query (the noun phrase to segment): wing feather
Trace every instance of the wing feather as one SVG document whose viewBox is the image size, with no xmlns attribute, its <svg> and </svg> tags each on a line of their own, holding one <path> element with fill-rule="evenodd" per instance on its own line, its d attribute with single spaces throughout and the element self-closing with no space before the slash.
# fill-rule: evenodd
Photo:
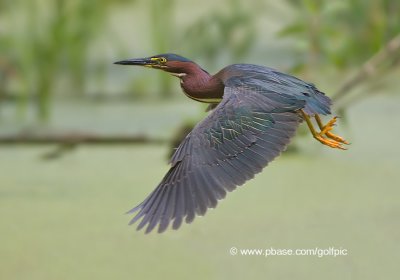
<svg viewBox="0 0 400 280">
<path fill-rule="evenodd" d="M 132 224 L 142 218 L 137 229 L 147 226 L 146 233 L 151 231 L 158 225 L 158 232 L 164 232 L 172 221 L 172 229 L 177 229 L 181 226 L 182 222 L 191 223 L 197 215 L 204 215 L 208 208 L 215 208 L 218 201 L 224 198 L 227 192 L 232 191 L 253 177 L 285 149 L 302 119 L 296 111 L 304 107 L 304 101 L 291 98 L 283 93 L 279 94 L 270 90 L 263 91 L 260 87 L 252 88 L 248 86 L 232 85 L 228 83 L 221 103 L 201 122 L 186 137 L 171 158 L 171 168 L 156 189 L 140 204 L 128 213 L 138 212 L 131 222 Z"/>
</svg>

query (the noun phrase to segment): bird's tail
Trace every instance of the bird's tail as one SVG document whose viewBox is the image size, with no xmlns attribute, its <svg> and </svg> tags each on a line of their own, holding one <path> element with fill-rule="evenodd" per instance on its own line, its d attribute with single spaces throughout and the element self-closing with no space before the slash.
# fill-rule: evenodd
<svg viewBox="0 0 400 280">
<path fill-rule="evenodd" d="M 332 103 L 331 99 L 322 92 L 317 89 L 314 85 L 311 85 L 311 89 L 313 93 L 305 98 L 306 103 L 304 109 L 305 112 L 310 115 L 319 114 L 326 115 L 331 114 L 331 112 L 330 107 Z"/>
</svg>

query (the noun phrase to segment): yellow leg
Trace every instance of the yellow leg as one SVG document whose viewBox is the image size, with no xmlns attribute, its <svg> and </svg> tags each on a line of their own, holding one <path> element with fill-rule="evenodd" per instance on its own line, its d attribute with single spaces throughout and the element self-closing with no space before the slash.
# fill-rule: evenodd
<svg viewBox="0 0 400 280">
<path fill-rule="evenodd" d="M 333 127 L 332 127 L 335 123 L 337 119 L 337 117 L 336 116 L 328 122 L 328 124 L 324 126 L 319 115 L 316 114 L 315 117 L 316 121 L 318 125 L 321 130 L 321 133 L 326 135 L 329 138 L 341 143 L 348 144 L 350 143 L 341 137 L 330 132 L 330 129 L 331 131 Z"/>
<path fill-rule="evenodd" d="M 316 131 L 313 125 L 309 115 L 308 115 L 302 110 L 299 111 L 306 122 L 314 138 L 323 144 L 328 146 L 332 148 L 336 148 L 344 150 L 346 150 L 347 149 L 342 146 L 342 144 L 347 144 L 347 142 L 343 139 L 342 138 L 331 133 L 330 132 L 333 128 L 334 123 L 335 123 L 337 118 L 335 117 L 324 126 L 323 126 L 320 118 L 317 119 L 317 115 L 316 114 L 316 118 L 319 128 L 320 126 L 321 131 L 319 132 Z M 330 136 L 338 137 L 337 139 L 331 138 L 326 134 L 330 134 Z M 343 141 L 338 141 L 339 137 Z"/>
</svg>

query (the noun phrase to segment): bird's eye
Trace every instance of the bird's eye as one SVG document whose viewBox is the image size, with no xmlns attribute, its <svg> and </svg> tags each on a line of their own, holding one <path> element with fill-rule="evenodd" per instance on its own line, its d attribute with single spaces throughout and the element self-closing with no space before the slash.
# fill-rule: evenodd
<svg viewBox="0 0 400 280">
<path fill-rule="evenodd" d="M 159 62 L 163 64 L 167 62 L 167 59 L 164 57 L 160 57 L 158 60 Z"/>
</svg>

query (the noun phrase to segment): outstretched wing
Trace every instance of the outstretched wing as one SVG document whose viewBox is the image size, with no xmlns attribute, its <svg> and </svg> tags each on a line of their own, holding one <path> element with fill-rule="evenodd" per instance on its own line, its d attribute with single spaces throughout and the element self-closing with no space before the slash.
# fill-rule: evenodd
<svg viewBox="0 0 400 280">
<path fill-rule="evenodd" d="M 218 200 L 223 199 L 227 191 L 231 191 L 253 177 L 285 149 L 302 119 L 295 111 L 304 107 L 304 101 L 253 87 L 239 86 L 225 87 L 224 97 L 220 104 L 202 121 L 191 131 L 177 149 L 171 160 L 171 168 L 154 191 L 139 205 L 127 213 L 132 213 L 139 211 L 129 224 L 131 224 L 142 218 L 138 226 L 138 230 L 147 225 L 146 233 L 150 232 L 158 225 L 158 232 L 163 232 L 171 222 L 174 229 L 178 229 L 184 219 L 188 223 L 192 222 L 196 215 L 204 215 L 208 208 L 215 208 Z"/>
</svg>

